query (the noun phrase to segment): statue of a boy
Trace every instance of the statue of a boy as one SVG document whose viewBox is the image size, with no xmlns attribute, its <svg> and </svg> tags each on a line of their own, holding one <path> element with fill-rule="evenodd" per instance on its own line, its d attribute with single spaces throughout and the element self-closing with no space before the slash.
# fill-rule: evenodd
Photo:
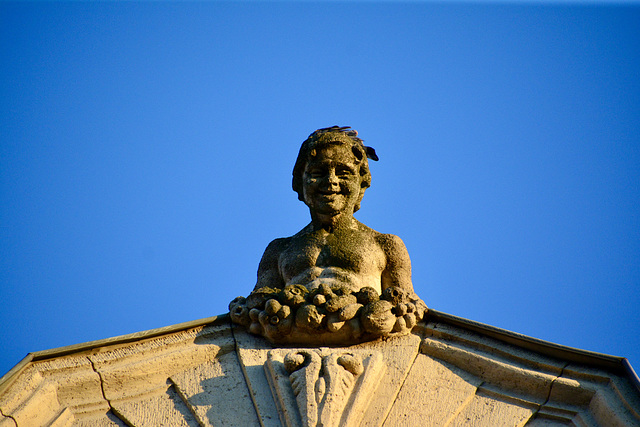
<svg viewBox="0 0 640 427">
<path fill-rule="evenodd" d="M 358 210 L 365 191 L 372 183 L 367 158 L 378 160 L 374 150 L 365 146 L 354 129 L 335 127 L 316 130 L 303 142 L 293 172 L 293 189 L 310 210 L 311 222 L 294 236 L 276 239 L 268 245 L 259 266 L 256 287 L 248 298 L 239 297 L 230 304 L 232 320 L 249 326 L 252 332 L 264 335 L 273 342 L 333 344 L 342 344 L 407 332 L 423 317 L 426 307 L 413 291 L 410 260 L 403 242 L 395 235 L 379 233 L 356 220 L 352 214 Z"/>
</svg>

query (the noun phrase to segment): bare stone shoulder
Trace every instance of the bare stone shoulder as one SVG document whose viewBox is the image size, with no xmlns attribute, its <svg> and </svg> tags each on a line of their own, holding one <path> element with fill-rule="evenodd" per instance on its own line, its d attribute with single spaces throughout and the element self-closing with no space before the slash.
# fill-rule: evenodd
<svg viewBox="0 0 640 427">
<path fill-rule="evenodd" d="M 400 237 L 396 235 L 392 234 L 385 234 L 376 232 L 376 239 L 385 252 L 387 254 L 395 258 L 402 258 L 408 261 L 409 257 L 408 252 L 404 243 Z"/>
<path fill-rule="evenodd" d="M 270 242 L 264 252 L 263 260 L 266 256 L 269 261 L 274 257 L 277 261 L 278 256 L 283 252 L 290 243 L 294 236 L 289 237 L 277 238 Z"/>
<path fill-rule="evenodd" d="M 279 256 L 289 244 L 291 240 L 291 237 L 274 239 L 266 248 L 258 267 L 258 276 L 257 283 L 254 290 L 264 287 L 284 288 L 284 282 L 279 272 Z"/>
</svg>

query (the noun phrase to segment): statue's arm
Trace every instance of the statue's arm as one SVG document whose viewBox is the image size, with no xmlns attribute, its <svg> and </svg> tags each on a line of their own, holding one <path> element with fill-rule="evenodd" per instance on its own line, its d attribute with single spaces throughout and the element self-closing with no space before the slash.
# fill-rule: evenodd
<svg viewBox="0 0 640 427">
<path fill-rule="evenodd" d="M 400 287 L 406 290 L 410 295 L 414 294 L 411 278 L 411 263 L 408 252 L 402 240 L 397 236 L 390 234 L 383 234 L 381 237 L 381 245 L 386 256 L 386 264 L 381 277 L 382 291 L 392 286 Z"/>
<path fill-rule="evenodd" d="M 257 276 L 257 282 L 254 290 L 263 287 L 280 288 L 284 288 L 284 281 L 279 270 L 279 257 L 287 243 L 287 239 L 276 239 L 267 246 L 259 264 Z"/>
</svg>

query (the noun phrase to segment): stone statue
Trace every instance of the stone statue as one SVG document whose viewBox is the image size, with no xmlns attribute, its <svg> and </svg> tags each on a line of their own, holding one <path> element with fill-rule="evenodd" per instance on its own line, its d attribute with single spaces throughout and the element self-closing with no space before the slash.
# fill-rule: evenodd
<svg viewBox="0 0 640 427">
<path fill-rule="evenodd" d="M 356 220 L 353 215 L 359 208 L 365 192 L 372 182 L 367 159 L 378 160 L 375 150 L 365 146 L 354 129 L 335 126 L 314 131 L 302 144 L 293 171 L 293 189 L 310 210 L 311 222 L 294 236 L 274 240 L 267 247 L 259 265 L 257 283 L 252 293 L 247 298 L 239 297 L 230 303 L 230 314 L 233 322 L 247 326 L 252 333 L 263 335 L 273 343 L 284 343 L 342 345 L 365 341 L 380 337 L 408 333 L 425 314 L 426 306 L 413 292 L 410 259 L 403 242 L 395 235 L 379 233 Z"/>
</svg>

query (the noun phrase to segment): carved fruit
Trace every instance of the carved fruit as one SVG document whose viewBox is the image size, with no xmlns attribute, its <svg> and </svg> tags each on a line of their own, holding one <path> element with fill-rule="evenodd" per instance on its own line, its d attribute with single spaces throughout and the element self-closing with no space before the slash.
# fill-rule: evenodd
<svg viewBox="0 0 640 427">
<path fill-rule="evenodd" d="M 313 303 L 314 305 L 319 306 L 325 303 L 326 302 L 326 298 L 325 295 L 321 294 L 316 294 L 313 299 Z"/>
<path fill-rule="evenodd" d="M 229 303 L 229 310 L 232 311 L 232 307 L 239 305 L 245 305 L 247 299 L 241 296 L 239 296 L 237 297 Z"/>
<path fill-rule="evenodd" d="M 404 317 L 398 317 L 396 320 L 396 321 L 393 328 L 393 332 L 401 332 L 405 331 L 407 326 Z"/>
<path fill-rule="evenodd" d="M 406 327 L 409 329 L 412 329 L 416 324 L 417 323 L 415 314 L 413 313 L 408 313 L 403 316 L 403 317 L 406 323 Z"/>
<path fill-rule="evenodd" d="M 259 317 L 260 311 L 259 309 L 254 308 L 249 311 L 249 316 L 252 322 L 257 322 L 259 321 Z"/>
<path fill-rule="evenodd" d="M 342 328 L 344 326 L 345 322 L 339 318 L 338 314 L 337 313 L 333 313 L 329 315 L 327 315 L 327 330 L 330 332 L 336 332 Z"/>
<path fill-rule="evenodd" d="M 325 316 L 317 311 L 317 306 L 309 304 L 305 305 L 298 309 L 296 316 L 296 326 L 306 329 L 319 329 Z"/>
<path fill-rule="evenodd" d="M 265 312 L 269 315 L 275 315 L 282 307 L 282 305 L 276 300 L 274 299 L 270 299 L 266 302 L 265 307 Z"/>
<path fill-rule="evenodd" d="M 380 295 L 378 293 L 373 287 L 362 287 L 359 291 L 355 293 L 358 303 L 363 304 L 361 305 L 366 305 L 379 300 Z"/>
<path fill-rule="evenodd" d="M 408 312 L 408 309 L 407 304 L 401 303 L 395 307 L 395 312 L 396 316 L 400 317 L 404 315 Z"/>
<path fill-rule="evenodd" d="M 361 317 L 362 325 L 367 332 L 378 334 L 385 334 L 391 332 L 396 322 L 396 316 L 391 311 L 393 304 L 388 301 L 380 300 L 366 306 L 364 309 Z"/>
<path fill-rule="evenodd" d="M 261 324 L 267 337 L 274 339 L 283 337 L 289 334 L 293 325 L 293 318 L 291 315 L 291 311 L 290 307 L 285 305 L 280 307 L 276 313 L 269 316 L 266 311 L 260 313 L 259 318 Z M 275 304 L 270 309 L 277 308 Z M 279 303 L 275 303 L 277 304 L 279 307 Z"/>
<path fill-rule="evenodd" d="M 251 320 L 249 316 L 249 311 L 246 306 L 242 305 L 235 305 L 230 311 L 230 316 L 233 322 L 244 326 L 248 326 L 250 324 Z"/>
<path fill-rule="evenodd" d="M 319 294 L 321 294 L 327 296 L 333 295 L 333 292 L 328 284 L 324 283 L 320 284 L 317 290 Z"/>
<path fill-rule="evenodd" d="M 334 312 L 346 306 L 358 302 L 355 296 L 351 294 L 347 295 L 335 296 L 328 301 L 325 306 L 326 310 L 330 312 Z"/>
<path fill-rule="evenodd" d="M 415 315 L 417 320 L 422 320 L 425 315 L 428 310 L 428 309 L 426 305 L 422 300 L 418 299 L 413 301 L 415 305 L 416 308 L 414 312 Z"/>
<path fill-rule="evenodd" d="M 351 289 L 347 286 L 340 284 L 332 284 L 330 287 L 332 295 L 333 296 L 338 296 L 349 295 L 352 293 Z M 326 294 L 324 295 L 328 295 L 330 294 Z"/>
<path fill-rule="evenodd" d="M 258 308 L 262 308 L 267 300 L 276 297 L 280 290 L 273 288 L 266 287 L 262 287 L 253 291 L 246 299 L 246 305 L 249 309 Z"/>
<path fill-rule="evenodd" d="M 357 314 L 358 310 L 360 310 L 363 306 L 364 305 L 357 303 L 353 303 L 355 304 L 350 304 L 342 308 L 338 311 L 338 315 L 341 320 L 348 320 L 354 318 Z"/>
<path fill-rule="evenodd" d="M 263 327 L 268 323 L 269 316 L 265 311 L 261 311 L 258 318 L 260 323 Z"/>
<path fill-rule="evenodd" d="M 305 299 L 308 292 L 307 288 L 301 285 L 286 285 L 282 292 L 282 303 L 294 307 L 298 306 L 305 302 Z"/>
<path fill-rule="evenodd" d="M 405 290 L 396 286 L 391 286 L 383 291 L 382 298 L 391 302 L 394 306 L 405 301 L 407 297 L 407 294 Z"/>
</svg>

